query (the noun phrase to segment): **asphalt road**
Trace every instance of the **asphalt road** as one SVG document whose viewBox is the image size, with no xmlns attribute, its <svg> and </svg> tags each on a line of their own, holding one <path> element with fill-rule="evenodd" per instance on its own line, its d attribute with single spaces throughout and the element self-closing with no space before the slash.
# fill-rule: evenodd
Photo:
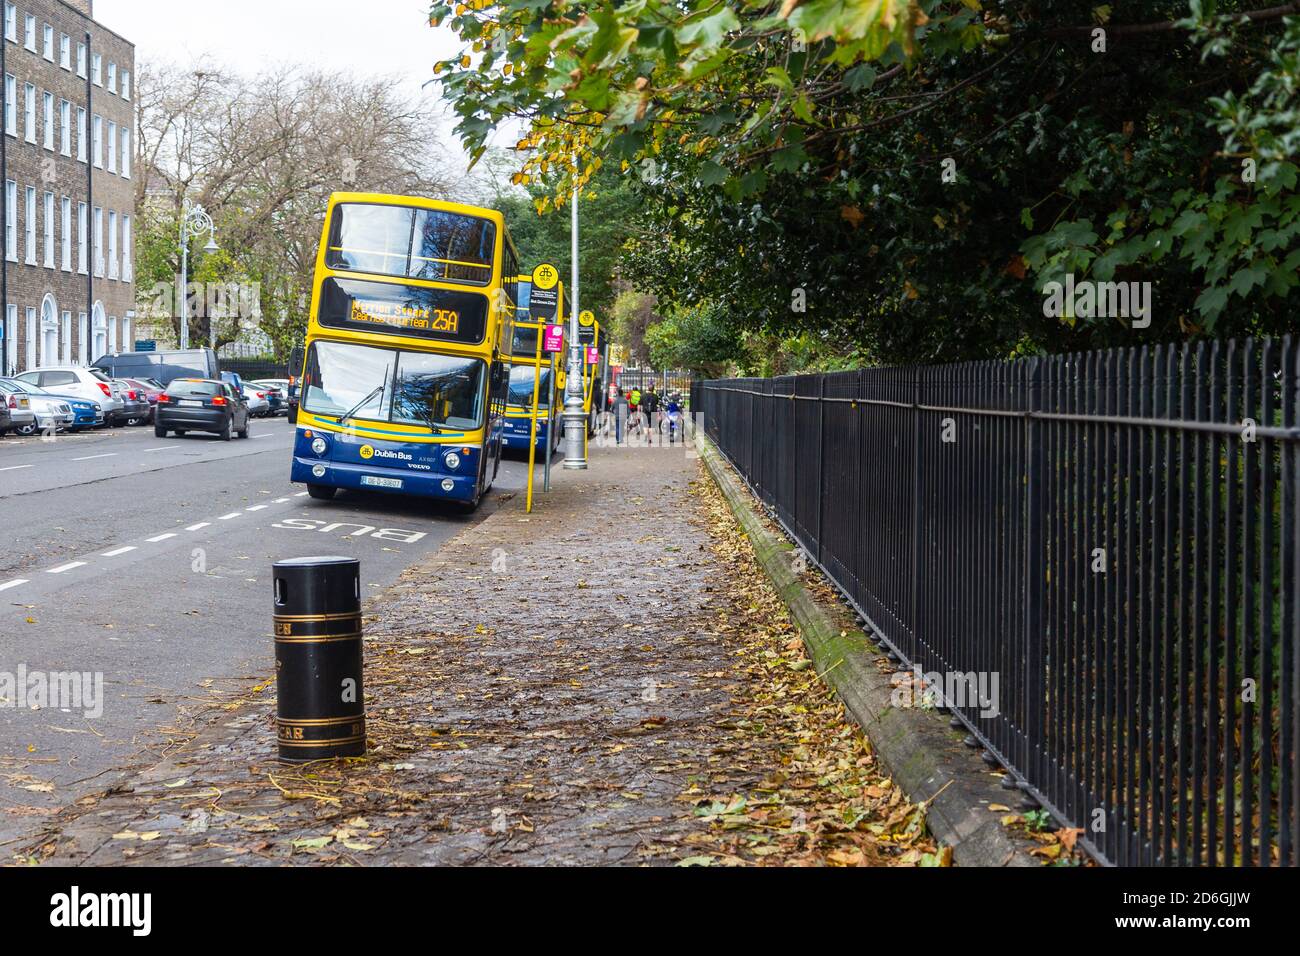
<svg viewBox="0 0 1300 956">
<path fill-rule="evenodd" d="M 403 571 L 458 531 L 492 513 L 503 495 L 520 491 L 526 483 L 526 462 L 504 461 L 493 493 L 474 517 L 460 516 L 434 503 L 379 495 L 344 494 L 331 503 L 313 501 L 288 480 L 294 426 L 278 419 L 254 421 L 251 440 L 226 443 L 202 436 L 157 440 L 151 428 L 125 429 L 48 440 L 7 438 L 0 442 L 0 863 L 11 846 L 35 832 L 51 809 L 111 784 L 116 771 L 159 755 L 171 728 L 188 726 L 191 717 L 233 692 L 273 674 L 270 567 L 283 558 L 337 553 L 361 558 L 363 588 L 373 593 L 392 584 Z M 18 676 L 53 672 L 103 674 L 103 715 L 55 709 L 28 710 L 5 693 L 5 675 Z"/>
</svg>

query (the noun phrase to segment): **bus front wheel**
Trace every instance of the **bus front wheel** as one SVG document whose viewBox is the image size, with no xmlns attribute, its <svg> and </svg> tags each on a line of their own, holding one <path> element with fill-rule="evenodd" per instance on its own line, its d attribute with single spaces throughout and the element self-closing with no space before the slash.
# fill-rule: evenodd
<svg viewBox="0 0 1300 956">
<path fill-rule="evenodd" d="M 337 493 L 337 488 L 312 484 L 308 484 L 307 489 L 310 497 L 316 500 L 329 501 L 334 499 Z"/>
</svg>

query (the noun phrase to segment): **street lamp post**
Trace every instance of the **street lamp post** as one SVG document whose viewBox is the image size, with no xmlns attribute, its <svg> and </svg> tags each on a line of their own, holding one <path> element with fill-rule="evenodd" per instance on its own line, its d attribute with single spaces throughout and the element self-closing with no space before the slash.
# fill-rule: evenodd
<svg viewBox="0 0 1300 956">
<path fill-rule="evenodd" d="M 585 453 L 585 432 L 587 425 L 583 391 L 583 348 L 579 340 L 580 289 L 579 238 L 579 204 L 580 190 L 577 182 L 578 164 L 575 155 L 574 170 L 575 180 L 572 199 L 572 274 L 568 366 L 564 408 L 565 438 L 565 456 L 564 469 L 569 470 L 587 470 L 588 464 Z"/>
<path fill-rule="evenodd" d="M 180 350 L 189 349 L 189 313 L 188 290 L 189 246 L 191 238 L 207 232 L 209 239 L 204 251 L 210 253 L 218 251 L 219 247 L 215 240 L 215 227 L 212 219 L 201 204 L 193 203 L 187 199 L 183 204 L 180 229 L 181 252 L 180 319 Z"/>
</svg>

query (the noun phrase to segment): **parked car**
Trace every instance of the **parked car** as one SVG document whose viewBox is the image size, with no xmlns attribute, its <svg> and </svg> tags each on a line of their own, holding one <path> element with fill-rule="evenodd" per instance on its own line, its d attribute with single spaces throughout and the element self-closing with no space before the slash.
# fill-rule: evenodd
<svg viewBox="0 0 1300 956">
<path fill-rule="evenodd" d="M 126 383 L 133 388 L 142 393 L 149 406 L 149 414 L 146 419 L 138 424 L 147 424 L 153 420 L 159 395 L 163 393 L 166 387 L 151 379 L 124 379 Z"/>
<path fill-rule="evenodd" d="M 174 430 L 180 437 L 191 431 L 216 433 L 225 441 L 230 441 L 233 431 L 242 439 L 249 438 L 250 413 L 247 405 L 234 386 L 223 381 L 208 379 L 176 379 L 159 397 L 155 421 L 155 435 L 164 439 Z"/>
<path fill-rule="evenodd" d="M 165 386 L 177 378 L 217 379 L 219 375 L 219 363 L 215 352 L 210 347 L 183 351 L 141 352 L 118 353 L 104 356 L 93 363 L 93 367 L 102 371 L 107 377 L 133 379 L 151 378 Z"/>
<path fill-rule="evenodd" d="M 21 435 L 28 436 L 42 432 L 65 431 L 76 427 L 76 415 L 68 399 L 53 395 L 20 380 L 0 380 L 0 384 L 7 389 L 21 392 L 27 395 L 35 420 L 24 425 L 15 427 L 15 432 Z M 87 406 L 95 403 L 85 402 Z"/>
<path fill-rule="evenodd" d="M 67 430 L 77 432 L 102 427 L 104 423 L 103 413 L 99 403 L 72 396 L 50 392 L 19 380 L 7 380 L 10 386 L 28 397 L 29 401 L 37 401 L 41 399 L 51 399 L 66 403 L 73 409 L 74 421 Z M 35 425 L 22 434 L 32 434 L 41 429 Z"/>
<path fill-rule="evenodd" d="M 25 428 L 36 425 L 37 420 L 28 396 L 13 380 L 0 379 L 0 404 L 4 405 L 6 417 L 4 424 L 0 424 L 0 437 L 11 431 L 22 433 Z"/>
<path fill-rule="evenodd" d="M 97 403 L 103 412 L 105 424 L 122 424 L 125 420 L 125 406 L 121 386 L 96 369 L 69 367 L 40 368 L 15 376 L 15 380 L 25 382 L 53 394 L 65 395 Z"/>
<path fill-rule="evenodd" d="M 128 426 L 135 426 L 149 424 L 152 419 L 152 407 L 149 402 L 144 388 L 129 380 L 121 379 L 114 381 L 121 386 L 124 405 L 121 421 Z"/>
<path fill-rule="evenodd" d="M 246 382 L 237 372 L 222 372 L 220 376 L 221 380 L 235 389 L 237 394 L 243 398 L 249 405 L 250 412 L 253 417 L 261 417 L 269 411 L 269 405 L 264 392 L 259 392 L 251 387 L 251 383 Z"/>
<path fill-rule="evenodd" d="M 288 380 L 273 380 L 258 380 L 252 384 L 259 389 L 265 391 L 270 405 L 270 416 L 274 417 L 287 413 L 287 392 L 289 385 Z"/>
</svg>

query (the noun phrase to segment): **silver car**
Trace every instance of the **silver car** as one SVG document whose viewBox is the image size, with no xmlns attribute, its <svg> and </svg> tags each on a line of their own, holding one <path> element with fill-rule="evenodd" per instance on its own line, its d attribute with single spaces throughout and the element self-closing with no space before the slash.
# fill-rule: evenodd
<svg viewBox="0 0 1300 956">
<path fill-rule="evenodd" d="M 28 389 L 25 393 L 34 417 L 34 422 L 19 426 L 12 426 L 15 432 L 21 435 L 31 435 L 40 432 L 52 432 L 63 431 L 75 424 L 76 414 L 67 400 L 56 396 L 40 393 L 34 393 Z M 17 391 L 15 384 L 0 381 L 0 387 L 8 391 Z"/>
<path fill-rule="evenodd" d="M 16 432 L 20 434 L 27 433 L 37 426 L 37 419 L 28 395 L 11 384 L 0 380 L 0 400 L 8 410 L 7 421 L 3 430 Z"/>
</svg>

